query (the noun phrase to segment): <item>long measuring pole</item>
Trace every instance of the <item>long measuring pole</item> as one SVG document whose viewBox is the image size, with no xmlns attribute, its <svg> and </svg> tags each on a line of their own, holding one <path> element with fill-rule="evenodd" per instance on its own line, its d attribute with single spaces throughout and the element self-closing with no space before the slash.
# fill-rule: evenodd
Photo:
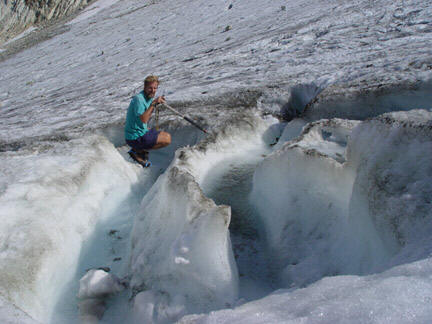
<svg viewBox="0 0 432 324">
<path fill-rule="evenodd" d="M 165 102 L 164 104 L 160 104 L 163 105 L 167 108 L 193 125 L 197 128 L 201 130 L 202 131 L 207 134 L 209 132 L 199 125 L 194 121 L 186 116 L 185 116 L 167 104 Z"/>
</svg>

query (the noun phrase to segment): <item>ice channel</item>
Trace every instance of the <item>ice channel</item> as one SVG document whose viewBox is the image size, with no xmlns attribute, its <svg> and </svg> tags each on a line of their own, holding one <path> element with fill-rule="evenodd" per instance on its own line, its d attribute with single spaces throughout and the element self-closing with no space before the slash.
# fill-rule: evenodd
<svg viewBox="0 0 432 324">
<path fill-rule="evenodd" d="M 128 255 L 130 255 L 130 232 L 132 228 L 134 218 L 139 210 L 141 201 L 161 173 L 166 169 L 173 157 L 176 149 L 185 145 L 192 145 L 199 141 L 202 135 L 194 129 L 189 127 L 179 127 L 169 130 L 173 135 L 174 140 L 170 147 L 158 151 L 152 154 L 153 167 L 145 171 L 129 160 L 126 147 L 121 145 L 123 141 L 118 139 L 122 136 L 121 126 L 108 129 L 104 129 L 101 135 L 117 146 L 108 145 L 106 150 L 118 155 L 118 159 L 130 169 L 135 176 L 129 182 L 116 184 L 123 187 L 125 193 L 119 197 L 115 194 L 105 196 L 97 218 L 97 223 L 92 225 L 93 230 L 85 239 L 81 246 L 78 259 L 73 272 L 66 275 L 67 282 L 63 282 L 59 285 L 63 287 L 57 298 L 49 323 L 76 323 L 80 321 L 87 322 L 86 318 L 80 318 L 78 306 L 80 301 L 77 297 L 79 293 L 79 281 L 89 269 L 107 268 L 121 278 L 128 278 Z M 128 303 L 130 294 L 126 291 L 110 301 L 108 309 L 103 322 L 116 323 L 128 317 L 124 310 L 129 308 Z M 105 182 L 107 177 L 115 177 L 115 174 L 107 174 L 100 181 Z M 109 165 L 112 161 L 108 159 L 105 163 L 109 171 L 113 172 Z"/>
<path fill-rule="evenodd" d="M 267 261 L 258 235 L 252 208 L 248 199 L 252 186 L 253 169 L 274 149 L 268 144 L 274 144 L 284 125 L 273 118 L 262 119 L 256 111 L 238 114 L 218 132 L 191 148 L 178 149 L 172 163 L 168 166 L 176 149 L 185 145 L 191 145 L 199 141 L 200 135 L 188 127 L 171 131 L 177 141 L 169 149 L 153 153 L 152 158 L 154 165 L 148 174 L 141 174 L 138 180 L 132 183 L 130 191 L 119 200 L 106 199 L 94 231 L 85 241 L 80 253 L 76 272 L 65 286 L 53 313 L 51 323 L 75 323 L 78 319 L 77 303 L 78 282 L 88 269 L 107 267 L 117 276 L 130 282 L 130 288 L 107 301 L 103 322 L 112 323 L 132 320 L 124 310 L 135 304 L 133 315 L 159 322 L 171 322 L 186 314 L 218 309 L 265 296 L 273 290 L 271 279 L 265 270 Z M 111 129 L 106 135 L 114 143 L 117 132 Z M 120 154 L 126 158 L 126 147 L 118 147 Z M 95 318 L 85 313 L 83 318 L 90 322 Z M 231 238 L 227 230 L 231 220 Z M 148 304 L 154 305 L 149 315 Z M 230 209 L 222 204 L 230 205 L 232 209 L 232 219 Z M 226 280 L 225 289 L 221 283 Z M 139 303 L 146 305 L 143 310 Z M 132 250 L 129 243 L 132 238 Z"/>
<path fill-rule="evenodd" d="M 407 112 L 388 113 L 363 122 L 338 119 L 322 120 L 306 124 L 303 120 L 295 120 L 287 125 L 282 133 L 280 124 L 271 125 L 257 116 L 243 116 L 221 130 L 217 137 L 206 140 L 194 147 L 179 150 L 173 162 L 142 202 L 150 208 L 140 214 L 134 226 L 132 259 L 132 286 L 136 292 L 133 311 L 139 322 L 174 322 L 186 314 L 222 309 L 209 315 L 183 317 L 181 323 L 234 322 L 240 320 L 261 323 L 305 317 L 301 299 L 310 300 L 313 295 L 322 291 L 324 301 L 332 288 L 358 284 L 367 296 L 385 286 L 387 290 L 397 291 L 406 286 L 406 282 L 392 277 L 392 273 L 405 272 L 413 286 L 426 288 L 416 291 L 425 298 L 414 308 L 422 319 L 431 314 L 427 303 L 428 289 L 432 284 L 406 263 L 421 260 L 420 271 L 427 271 L 431 247 L 429 219 L 431 194 L 429 156 L 431 145 L 431 113 L 426 110 L 412 110 Z M 378 317 L 409 318 L 410 302 L 405 303 L 399 312 L 389 313 L 388 304 L 397 294 L 384 294 L 366 300 L 360 309 L 374 308 Z M 274 310 L 274 295 L 248 303 L 278 288 L 290 288 L 280 292 L 283 301 L 300 296 L 299 303 L 289 302 L 293 314 L 283 313 L 283 305 Z M 345 315 L 335 312 L 331 300 L 323 306 L 331 318 Z M 414 300 L 414 289 L 404 289 L 403 300 Z M 232 205 L 231 211 L 208 200 L 207 195 L 217 202 Z M 256 308 L 264 310 L 262 320 L 255 321 Z M 310 296 L 299 293 L 305 287 L 315 291 Z M 155 215 L 164 215 L 163 226 Z M 279 143 L 270 145 L 276 136 L 280 136 Z M 344 297 L 347 308 L 354 302 Z M 227 231 L 231 215 L 231 237 Z M 355 317 L 353 312 L 346 315 L 351 321 Z M 162 233 L 162 241 L 153 233 Z M 338 303 L 340 299 L 336 294 L 334 298 Z M 393 287 L 387 280 L 396 282 Z M 163 198 L 174 198 L 173 202 Z"/>
<path fill-rule="evenodd" d="M 9 301 L 14 300 L 10 313 L 22 310 L 41 323 L 76 323 L 80 317 L 89 323 L 103 315 L 101 323 L 170 323 L 180 320 L 184 323 L 235 322 L 241 319 L 255 324 L 307 317 L 320 319 L 316 309 L 322 309 L 328 318 L 350 320 L 374 310 L 378 318 L 407 318 L 409 309 L 414 309 L 418 318 L 430 318 L 431 266 L 430 212 L 431 182 L 430 154 L 432 150 L 431 129 L 432 115 L 427 109 L 385 114 L 362 122 L 335 118 L 310 122 L 297 118 L 287 124 L 272 118 L 264 118 L 255 110 L 229 115 L 231 120 L 206 139 L 190 128 L 171 128 L 176 141 L 170 148 L 153 154 L 154 167 L 144 170 L 126 160 L 126 147 L 114 146 L 118 134 L 115 130 L 62 143 L 42 143 L 36 147 L 39 154 L 21 151 L 9 153 L 2 158 L 19 161 L 21 179 L 16 185 L 2 188 L 6 195 L 0 212 L 8 214 L 38 214 L 37 220 L 8 218 L 8 247 L 1 252 L 3 272 L 9 275 L 2 281 Z M 111 273 L 127 284 L 127 288 L 110 297 L 109 288 L 96 297 L 77 299 L 79 282 L 87 270 L 108 267 Z M 343 313 L 334 303 L 347 310 L 361 299 L 358 312 Z M 27 256 L 33 268 L 23 268 L 18 260 Z M 387 306 L 392 303 L 401 303 L 400 311 L 390 313 Z M 340 291 L 356 289 L 354 297 Z M 19 239 L 25 235 L 35 238 L 26 242 Z M 263 321 L 255 321 L 258 308 Z M 86 288 L 94 288 L 97 284 L 89 282 Z M 15 287 L 12 282 L 21 282 L 21 286 Z"/>
</svg>

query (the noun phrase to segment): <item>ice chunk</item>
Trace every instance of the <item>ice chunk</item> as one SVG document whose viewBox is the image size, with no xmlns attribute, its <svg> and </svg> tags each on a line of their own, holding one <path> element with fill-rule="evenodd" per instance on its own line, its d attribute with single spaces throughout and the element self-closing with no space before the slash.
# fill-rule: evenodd
<svg viewBox="0 0 432 324">
<path fill-rule="evenodd" d="M 148 290 L 138 293 L 134 299 L 133 310 L 133 315 L 134 323 L 144 323 L 148 324 L 155 323 L 172 323 L 187 312 L 185 305 L 185 300 L 183 296 L 177 295 L 173 297 L 168 295 L 155 292 L 155 291 Z"/>
<path fill-rule="evenodd" d="M 79 291 L 77 296 L 80 300 L 79 304 L 80 312 L 80 318 L 82 323 L 97 323 L 102 317 L 105 311 L 105 302 L 108 297 L 120 292 L 125 288 L 125 284 L 123 284 L 119 278 L 112 274 L 110 274 L 103 270 L 90 269 L 80 280 L 80 284 Z"/>
<path fill-rule="evenodd" d="M 137 294 L 134 299 L 133 311 L 134 319 L 135 323 L 153 323 L 155 320 L 154 310 L 156 301 L 156 294 L 151 291 L 145 291 Z"/>
<path fill-rule="evenodd" d="M 283 130 L 283 131 L 278 141 L 274 146 L 274 150 L 277 150 L 281 148 L 285 142 L 293 140 L 301 134 L 303 127 L 308 123 L 304 120 L 299 118 L 296 118 L 289 122 Z"/>
<path fill-rule="evenodd" d="M 114 275 L 102 270 L 90 269 L 80 280 L 80 286 L 78 294 L 78 298 L 82 299 L 95 298 L 104 298 L 111 295 L 115 294 L 121 291 L 125 288 L 120 279 Z"/>
<path fill-rule="evenodd" d="M 142 201 L 142 210 L 135 222 L 132 237 L 132 254 L 131 265 L 132 279 L 131 284 L 133 289 L 140 290 L 144 287 L 168 293 L 172 297 L 179 295 L 185 299 L 189 311 L 207 310 L 225 307 L 226 304 L 233 303 L 237 297 L 238 282 L 236 265 L 232 254 L 228 228 L 230 220 L 230 208 L 226 206 L 216 206 L 214 202 L 204 196 L 198 185 L 190 174 L 177 167 L 173 166 L 159 179 Z"/>
</svg>

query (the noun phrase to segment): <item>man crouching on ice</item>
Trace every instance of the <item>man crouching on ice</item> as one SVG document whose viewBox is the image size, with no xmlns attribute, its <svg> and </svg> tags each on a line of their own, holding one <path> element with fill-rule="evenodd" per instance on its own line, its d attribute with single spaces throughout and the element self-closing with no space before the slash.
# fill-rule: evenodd
<svg viewBox="0 0 432 324">
<path fill-rule="evenodd" d="M 167 146 L 171 143 L 171 135 L 166 132 L 153 129 L 148 129 L 147 124 L 150 119 L 156 104 L 165 103 L 165 98 L 162 96 L 154 98 L 159 84 L 158 76 L 146 76 L 144 83 L 144 89 L 138 94 L 133 97 L 130 103 L 126 117 L 125 134 L 126 143 L 132 148 L 129 153 L 132 158 L 144 167 L 150 166 L 151 164 L 148 160 L 148 150 L 153 149 L 158 149 Z"/>
</svg>

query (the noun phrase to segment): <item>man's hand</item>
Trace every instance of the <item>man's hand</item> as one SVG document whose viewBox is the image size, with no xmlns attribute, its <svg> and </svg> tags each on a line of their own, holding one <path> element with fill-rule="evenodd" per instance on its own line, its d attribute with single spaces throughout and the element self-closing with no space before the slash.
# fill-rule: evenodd
<svg viewBox="0 0 432 324">
<path fill-rule="evenodd" d="M 164 96 L 161 96 L 157 97 L 157 98 L 153 100 L 153 102 L 155 105 L 165 103 L 165 99 Z"/>
<path fill-rule="evenodd" d="M 144 123 L 148 123 L 149 120 L 157 104 L 165 103 L 165 98 L 162 96 L 155 98 L 149 108 L 140 116 L 140 120 Z"/>
</svg>

